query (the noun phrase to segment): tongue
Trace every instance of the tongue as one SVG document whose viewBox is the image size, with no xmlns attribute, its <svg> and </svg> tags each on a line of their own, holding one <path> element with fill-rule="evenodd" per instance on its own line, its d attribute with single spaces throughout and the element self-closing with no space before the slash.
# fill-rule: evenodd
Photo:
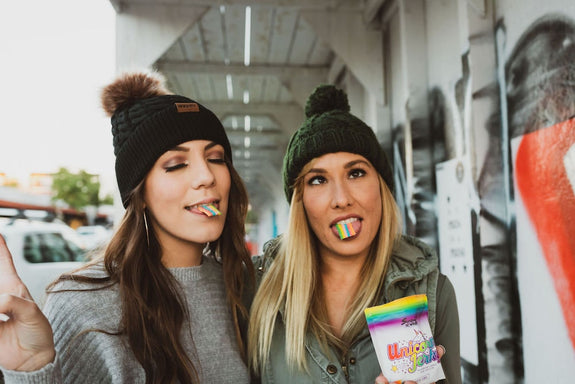
<svg viewBox="0 0 575 384">
<path fill-rule="evenodd" d="M 361 221 L 359 220 L 351 222 L 351 225 L 356 233 L 358 233 L 360 231 L 361 227 Z"/>
</svg>

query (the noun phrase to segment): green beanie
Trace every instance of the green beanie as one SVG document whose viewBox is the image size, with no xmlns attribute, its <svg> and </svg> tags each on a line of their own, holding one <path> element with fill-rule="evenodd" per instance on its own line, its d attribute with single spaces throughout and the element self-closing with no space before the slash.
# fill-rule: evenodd
<svg viewBox="0 0 575 384">
<path fill-rule="evenodd" d="M 307 101 L 305 109 L 306 119 L 300 128 L 291 137 L 283 162 L 283 175 L 284 189 L 288 202 L 291 202 L 295 180 L 305 165 L 313 159 L 329 153 L 342 152 L 347 152 L 361 155 L 370 161 L 393 193 L 394 185 L 392 172 L 387 158 L 372 129 L 361 120 L 350 113 L 350 108 L 346 93 L 332 85 L 321 85 L 316 88 Z"/>
</svg>

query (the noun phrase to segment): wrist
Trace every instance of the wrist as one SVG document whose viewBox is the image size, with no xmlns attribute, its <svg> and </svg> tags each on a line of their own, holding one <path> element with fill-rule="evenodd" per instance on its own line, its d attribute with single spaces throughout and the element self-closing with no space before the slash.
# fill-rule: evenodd
<svg viewBox="0 0 575 384">
<path fill-rule="evenodd" d="M 38 353 L 33 356 L 17 368 L 13 370 L 15 371 L 26 372 L 31 372 L 39 370 L 43 368 L 47 365 L 54 362 L 56 354 L 54 349 Z"/>
</svg>

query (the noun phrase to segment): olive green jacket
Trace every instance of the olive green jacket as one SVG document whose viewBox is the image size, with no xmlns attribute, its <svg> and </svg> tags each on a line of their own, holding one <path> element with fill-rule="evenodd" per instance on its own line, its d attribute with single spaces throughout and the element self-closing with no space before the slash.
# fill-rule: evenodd
<svg viewBox="0 0 575 384">
<path fill-rule="evenodd" d="M 422 293 L 427 295 L 429 308 L 429 320 L 436 344 L 444 345 L 447 352 L 441 361 L 448 384 L 461 384 L 460 368 L 459 323 L 455 293 L 452 285 L 446 277 L 439 272 L 437 256 L 433 249 L 415 238 L 402 236 L 394 248 L 388 272 L 385 276 L 384 293 L 377 304 L 383 304 L 402 297 Z M 381 371 L 367 325 L 354 341 L 346 356 L 338 356 L 335 350 L 330 347 L 327 352 L 312 335 L 308 334 L 306 342 L 308 373 L 292 369 L 286 364 L 284 321 L 279 317 L 275 328 L 268 365 L 263 370 L 261 379 L 262 383 L 290 384 L 295 383 L 303 384 L 310 383 L 350 384 L 361 383 L 372 384 Z M 259 280 L 273 261 L 277 250 L 277 241 L 273 240 L 264 250 L 264 256 L 253 258 Z"/>
</svg>

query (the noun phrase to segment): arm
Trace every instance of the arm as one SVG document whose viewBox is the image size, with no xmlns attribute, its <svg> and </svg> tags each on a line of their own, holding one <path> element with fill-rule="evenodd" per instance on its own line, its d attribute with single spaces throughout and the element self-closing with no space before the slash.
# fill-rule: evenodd
<svg viewBox="0 0 575 384">
<path fill-rule="evenodd" d="M 440 274 L 437 289 L 437 297 L 436 322 L 434 336 L 436 345 L 443 345 L 446 350 L 445 356 L 441 357 L 441 361 L 448 384 L 458 384 L 462 383 L 460 369 L 460 340 L 459 321 L 457 305 L 455 293 L 453 286 L 446 276 Z"/>
</svg>

